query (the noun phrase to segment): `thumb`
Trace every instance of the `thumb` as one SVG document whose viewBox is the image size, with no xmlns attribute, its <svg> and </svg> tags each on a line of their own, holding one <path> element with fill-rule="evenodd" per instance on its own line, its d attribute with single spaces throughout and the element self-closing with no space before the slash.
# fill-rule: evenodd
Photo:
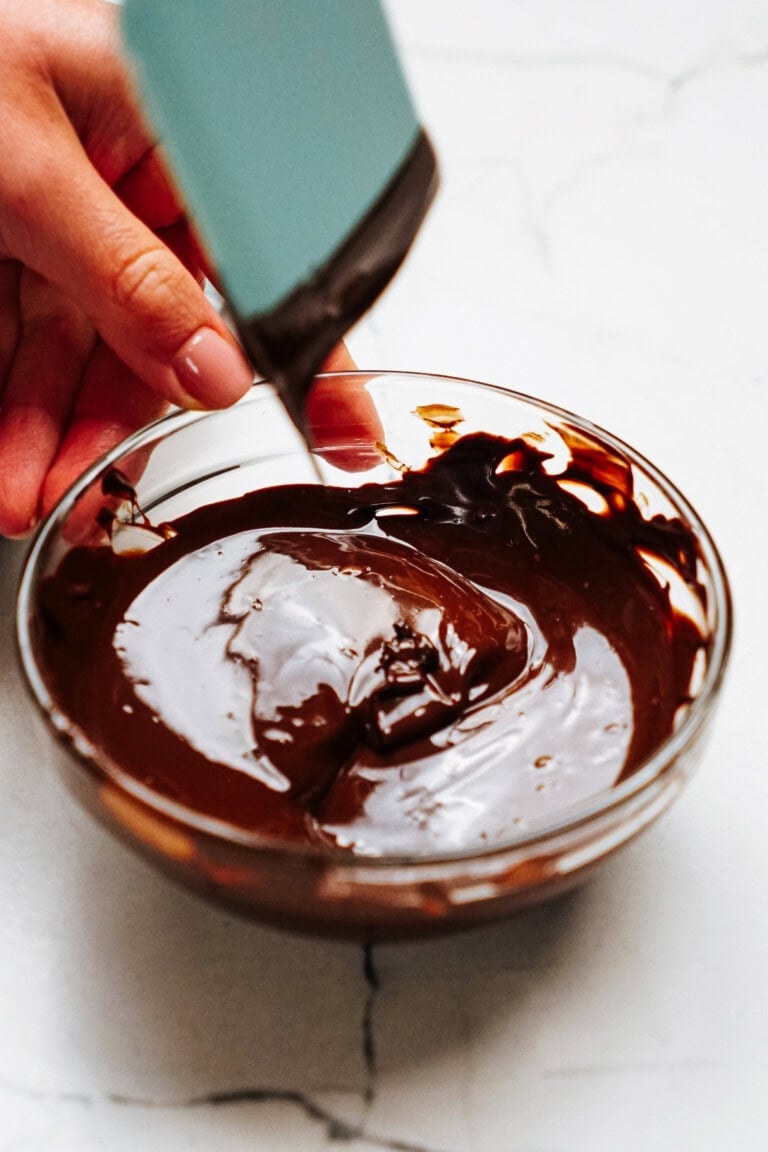
<svg viewBox="0 0 768 1152">
<path fill-rule="evenodd" d="M 91 165 L 63 111 L 52 126 L 50 118 L 37 147 L 34 167 L 22 166 L 0 183 L 0 200 L 10 211 L 3 229 L 5 246 L 9 246 L 9 221 L 13 254 L 67 293 L 91 319 L 105 341 L 139 378 L 171 401 L 184 406 L 225 407 L 240 397 L 253 382 L 253 373 L 233 337 L 194 278 L 157 236 L 127 209 Z"/>
</svg>

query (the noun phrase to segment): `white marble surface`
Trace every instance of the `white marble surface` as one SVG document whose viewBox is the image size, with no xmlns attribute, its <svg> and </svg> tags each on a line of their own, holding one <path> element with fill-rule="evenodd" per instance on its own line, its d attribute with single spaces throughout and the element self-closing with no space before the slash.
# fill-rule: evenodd
<svg viewBox="0 0 768 1152">
<path fill-rule="evenodd" d="M 36 751 L 13 658 L 10 612 L 21 549 L 0 545 L 0 748 L 0 1152 L 178 1152 L 195 1149 L 306 1152 L 332 1147 L 429 1152 L 754 1152 L 768 1141 L 768 766 L 765 753 L 766 542 L 764 449 L 768 427 L 768 4 L 745 0 L 473 0 L 396 0 L 391 7 L 416 92 L 443 159 L 444 183 L 438 205 L 405 271 L 350 343 L 361 365 L 443 371 L 507 383 L 569 406 L 625 436 L 670 473 L 696 504 L 720 542 L 734 585 L 738 628 L 728 687 L 701 774 L 670 814 L 578 895 L 502 925 L 441 942 L 374 949 L 377 988 L 366 982 L 359 948 L 284 936 L 231 918 L 176 890 L 76 811 Z"/>
</svg>

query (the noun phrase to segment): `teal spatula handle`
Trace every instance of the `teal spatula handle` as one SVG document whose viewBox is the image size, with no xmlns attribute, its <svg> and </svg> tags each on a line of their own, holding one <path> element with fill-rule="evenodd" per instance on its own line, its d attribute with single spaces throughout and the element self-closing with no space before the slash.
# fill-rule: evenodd
<svg viewBox="0 0 768 1152">
<path fill-rule="evenodd" d="M 416 143 L 419 126 L 378 0 L 126 0 L 123 11 L 124 34 L 149 114 L 160 135 L 189 211 L 216 267 L 229 303 L 241 318 L 268 311 L 325 264 L 376 201 Z"/>
</svg>

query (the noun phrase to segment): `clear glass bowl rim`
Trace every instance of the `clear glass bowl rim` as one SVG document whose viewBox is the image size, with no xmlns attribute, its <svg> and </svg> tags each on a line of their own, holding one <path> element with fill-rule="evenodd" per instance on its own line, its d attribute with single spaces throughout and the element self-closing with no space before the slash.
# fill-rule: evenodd
<svg viewBox="0 0 768 1152">
<path fill-rule="evenodd" d="M 599 425 L 564 408 L 508 387 L 466 378 L 419 371 L 360 369 L 322 374 L 318 379 L 407 380 L 419 379 L 467 386 L 507 397 L 542 415 L 567 423 L 605 443 L 643 470 L 692 527 L 713 583 L 717 623 L 703 686 L 679 727 L 627 779 L 562 812 L 550 822 L 518 833 L 490 846 L 455 852 L 394 856 L 356 856 L 348 852 L 270 839 L 215 819 L 163 797 L 136 781 L 91 745 L 86 734 L 57 707 L 47 690 L 35 656 L 29 626 L 32 616 L 32 598 L 47 543 L 67 517 L 82 493 L 107 469 L 124 456 L 177 429 L 202 420 L 216 412 L 175 410 L 134 433 L 97 460 L 65 493 L 38 528 L 32 540 L 19 583 L 16 610 L 16 645 L 26 687 L 52 736 L 58 742 L 65 731 L 69 738 L 67 752 L 92 774 L 105 779 L 162 817 L 195 833 L 265 854 L 277 863 L 331 866 L 354 875 L 406 867 L 417 871 L 435 866 L 489 861 L 530 848 L 542 853 L 547 842 L 580 831 L 625 807 L 664 776 L 698 734 L 719 694 L 731 649 L 733 626 L 732 598 L 723 560 L 704 522 L 677 486 L 635 448 Z M 259 379 L 236 407 L 276 399 L 273 388 Z"/>
</svg>

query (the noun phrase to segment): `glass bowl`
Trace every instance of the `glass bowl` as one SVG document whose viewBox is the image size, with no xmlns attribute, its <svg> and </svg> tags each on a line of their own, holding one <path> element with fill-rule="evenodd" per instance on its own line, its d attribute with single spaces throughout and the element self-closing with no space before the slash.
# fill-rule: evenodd
<svg viewBox="0 0 768 1152">
<path fill-rule="evenodd" d="M 142 510 L 155 522 L 171 520 L 199 506 L 285 482 L 325 481 L 349 486 L 394 477 L 391 465 L 371 450 L 370 436 L 354 418 L 340 422 L 329 403 L 316 409 L 316 440 L 325 447 L 310 458 L 270 386 L 258 383 L 236 407 L 215 413 L 177 412 L 140 431 L 106 456 L 75 484 L 41 526 L 33 542 L 19 588 L 16 634 L 21 662 L 49 756 L 51 748 L 62 776 L 81 803 L 117 834 L 174 878 L 216 901 L 273 924 L 328 933 L 371 937 L 421 935 L 495 919 L 572 887 L 655 820 L 679 794 L 699 760 L 721 686 L 730 644 L 731 612 L 728 584 L 718 552 L 703 523 L 679 491 L 635 450 L 578 416 L 524 395 L 477 382 L 405 373 L 344 373 L 322 377 L 321 394 L 369 395 L 381 422 L 383 440 L 393 458 L 417 468 L 434 454 L 427 425 L 413 415 L 416 406 L 437 404 L 458 407 L 464 416 L 461 432 L 480 430 L 510 437 L 525 436 L 553 455 L 554 470 L 574 432 L 588 445 L 631 468 L 637 501 L 647 518 L 659 512 L 682 519 L 698 542 L 698 579 L 705 592 L 707 650 L 692 702 L 674 731 L 629 777 L 538 825 L 530 826 L 483 850 L 414 857 L 358 857 L 340 851 L 277 842 L 209 818 L 157 794 L 108 761 L 53 700 L 38 651 L 36 614 L 38 585 L 94 524 L 94 513 L 104 502 L 102 481 L 115 467 L 132 478 Z"/>
</svg>

